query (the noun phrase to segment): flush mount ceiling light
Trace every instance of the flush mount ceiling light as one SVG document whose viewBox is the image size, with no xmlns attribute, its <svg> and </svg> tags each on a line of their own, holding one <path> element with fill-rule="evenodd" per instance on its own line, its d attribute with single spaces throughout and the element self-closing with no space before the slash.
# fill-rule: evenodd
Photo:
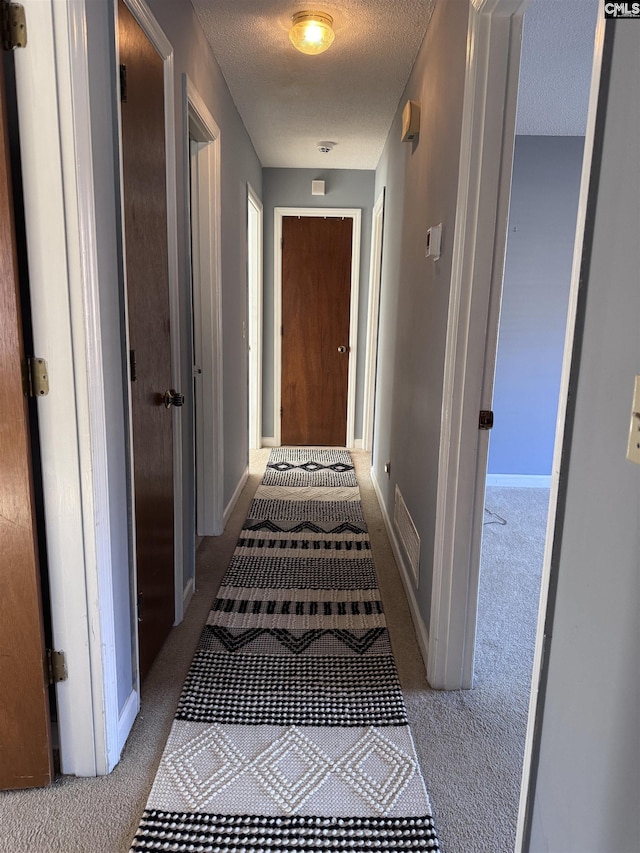
<svg viewBox="0 0 640 853">
<path fill-rule="evenodd" d="M 296 49 L 305 54 L 314 55 L 322 53 L 330 47 L 334 40 L 335 35 L 332 28 L 333 20 L 331 16 L 325 13 L 308 11 L 301 11 L 292 16 L 293 25 L 289 31 L 290 40 Z"/>
</svg>

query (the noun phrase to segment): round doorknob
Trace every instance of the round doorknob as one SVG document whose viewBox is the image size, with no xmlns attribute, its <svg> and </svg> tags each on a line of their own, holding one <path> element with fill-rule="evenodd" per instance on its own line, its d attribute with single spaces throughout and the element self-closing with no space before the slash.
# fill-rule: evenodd
<svg viewBox="0 0 640 853">
<path fill-rule="evenodd" d="M 164 404 L 167 409 L 171 407 L 171 406 L 180 407 L 184 405 L 184 396 L 178 392 L 172 389 L 165 391 L 164 396 Z"/>
<path fill-rule="evenodd" d="M 338 346 L 337 350 L 338 350 L 339 353 L 346 353 L 347 351 L 347 347 L 345 346 Z"/>
</svg>

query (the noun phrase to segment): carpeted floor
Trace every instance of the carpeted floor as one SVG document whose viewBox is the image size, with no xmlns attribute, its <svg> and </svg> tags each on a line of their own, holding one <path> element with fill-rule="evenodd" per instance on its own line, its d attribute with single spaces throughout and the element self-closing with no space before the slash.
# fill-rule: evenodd
<svg viewBox="0 0 640 853">
<path fill-rule="evenodd" d="M 447 853 L 511 853 L 514 849 L 532 666 L 548 501 L 548 489 L 488 488 L 485 505 L 507 521 L 506 525 L 486 524 L 482 553 L 474 690 L 459 692 L 438 692 L 425 689 L 422 671 L 413 654 L 399 655 L 393 630 L 391 636 L 397 660 L 412 664 L 400 672 L 411 724 L 430 793 L 443 850 Z M 387 610 L 391 625 L 397 623 Z"/>
<path fill-rule="evenodd" d="M 428 689 L 408 610 L 368 472 L 369 454 L 355 451 L 354 458 L 389 631 L 417 751 L 430 795 L 442 848 L 447 853 L 507 853 L 513 849 L 527 702 L 548 491 L 533 489 L 489 489 L 486 506 L 508 520 L 507 526 L 487 525 L 483 558 L 477 661 L 477 689 L 466 693 L 444 694 Z M 204 540 L 197 557 L 197 591 L 184 622 L 173 631 L 144 685 L 141 710 L 118 767 L 109 777 L 90 779 L 62 778 L 48 789 L 0 794 L 0 850 L 7 853 L 123 853 L 128 849 L 143 811 L 170 727 L 184 680 L 210 606 L 235 547 L 237 538 L 269 453 L 263 450 L 253 454 L 251 477 L 222 537 Z"/>
</svg>

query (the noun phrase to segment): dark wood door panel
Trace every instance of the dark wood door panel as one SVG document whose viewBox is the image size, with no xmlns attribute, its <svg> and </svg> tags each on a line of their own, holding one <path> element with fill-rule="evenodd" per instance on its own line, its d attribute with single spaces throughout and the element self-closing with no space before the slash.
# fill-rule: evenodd
<svg viewBox="0 0 640 853">
<path fill-rule="evenodd" d="M 299 217 L 283 217 L 282 274 L 282 401 L 281 440 L 284 445 L 344 445 L 346 440 L 347 401 L 348 389 L 352 236 L 353 221 L 349 218 Z"/>
<path fill-rule="evenodd" d="M 163 61 L 124 3 L 119 0 L 119 45 L 122 80 L 126 80 L 126 95 L 121 104 L 125 243 L 129 341 L 135 363 L 135 380 L 131 382 L 136 533 L 137 583 L 140 600 L 139 641 L 141 678 L 146 675 L 174 622 L 173 446 L 172 410 L 164 407 L 163 393 L 171 387 L 171 368 L 167 226 L 164 82 Z"/>
<path fill-rule="evenodd" d="M 27 403 L 23 393 L 22 364 L 24 358 L 13 213 L 12 192 L 6 120 L 6 106 L 3 65 L 0 61 L 0 472 L 0 789 L 13 789 L 45 786 L 53 780 L 53 766 L 51 750 L 48 690 L 44 670 L 45 655 L 39 567 L 36 534 Z"/>
</svg>

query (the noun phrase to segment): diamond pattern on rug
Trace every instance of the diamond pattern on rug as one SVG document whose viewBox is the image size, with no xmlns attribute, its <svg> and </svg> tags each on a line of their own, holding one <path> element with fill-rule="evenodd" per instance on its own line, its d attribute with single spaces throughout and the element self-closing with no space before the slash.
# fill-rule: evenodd
<svg viewBox="0 0 640 853">
<path fill-rule="evenodd" d="M 279 448 L 272 450 L 262 486 L 258 490 L 203 633 L 183 689 L 175 719 L 132 850 L 214 851 L 218 853 L 273 853 L 289 849 L 293 853 L 439 850 L 428 797 L 418 766 L 387 630 L 353 465 L 348 452 L 339 449 Z"/>
<path fill-rule="evenodd" d="M 424 812 L 428 805 L 424 784 L 419 773 L 412 741 L 407 726 L 380 729 L 371 727 L 346 728 L 281 726 L 244 727 L 235 725 L 176 722 L 169 739 L 165 755 L 149 800 L 149 807 L 162 807 L 177 810 L 225 813 L 241 798 L 243 805 L 253 813 L 268 815 L 318 814 L 359 817 L 370 815 L 390 817 Z M 229 770 L 224 766 L 225 756 L 229 756 Z"/>
<path fill-rule="evenodd" d="M 358 486 L 353 467 L 339 463 L 328 465 L 312 462 L 307 463 L 297 466 L 283 461 L 267 467 L 263 480 L 263 485 L 298 486 Z"/>
</svg>

